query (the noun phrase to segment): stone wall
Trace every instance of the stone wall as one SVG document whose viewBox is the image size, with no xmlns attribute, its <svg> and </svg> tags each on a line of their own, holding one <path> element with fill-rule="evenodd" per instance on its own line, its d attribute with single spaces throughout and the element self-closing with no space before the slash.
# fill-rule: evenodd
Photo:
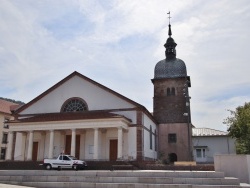
<svg viewBox="0 0 250 188">
<path fill-rule="evenodd" d="M 192 143 L 191 136 L 191 134 L 188 135 L 188 127 L 187 123 L 173 123 L 171 124 L 160 124 L 159 127 L 159 150 L 163 155 L 162 159 L 167 159 L 169 154 L 174 152 L 177 156 L 177 161 L 188 161 L 190 160 L 191 150 L 189 150 L 188 143 L 188 137 Z M 177 134 L 176 135 L 176 143 L 168 143 L 168 134 L 172 134 L 173 133 Z"/>
<path fill-rule="evenodd" d="M 250 155 L 236 155 L 231 154 L 233 155 L 215 155 L 214 158 L 214 163 L 215 171 L 220 172 L 224 172 L 226 177 L 234 177 L 239 178 L 240 182 L 243 183 L 250 183 Z"/>
<path fill-rule="evenodd" d="M 182 115 L 187 112 L 186 101 L 186 99 L 183 93 L 184 85 L 186 82 L 186 78 L 176 78 L 174 79 L 165 79 L 153 80 L 154 86 L 154 110 L 153 114 L 156 119 L 159 123 L 185 123 L 188 121 L 187 116 Z M 172 93 L 172 88 L 176 91 L 172 94 L 168 95 L 167 90 L 169 87 Z"/>
</svg>

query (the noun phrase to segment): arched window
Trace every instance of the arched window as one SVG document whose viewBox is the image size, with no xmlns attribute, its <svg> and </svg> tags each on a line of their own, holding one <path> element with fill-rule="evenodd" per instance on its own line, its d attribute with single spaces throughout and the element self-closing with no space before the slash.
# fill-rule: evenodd
<svg viewBox="0 0 250 188">
<path fill-rule="evenodd" d="M 69 99 L 62 105 L 61 112 L 78 112 L 87 111 L 88 109 L 88 107 L 86 103 L 83 99 L 79 98 L 71 98 Z"/>
<path fill-rule="evenodd" d="M 167 88 L 167 96 L 174 96 L 175 94 L 175 88 L 173 87 L 171 88 Z"/>
<path fill-rule="evenodd" d="M 171 89 L 171 95 L 175 95 L 175 88 L 173 86 Z"/>
<path fill-rule="evenodd" d="M 171 91 L 170 88 L 167 88 L 167 96 L 170 96 L 171 95 Z"/>
</svg>

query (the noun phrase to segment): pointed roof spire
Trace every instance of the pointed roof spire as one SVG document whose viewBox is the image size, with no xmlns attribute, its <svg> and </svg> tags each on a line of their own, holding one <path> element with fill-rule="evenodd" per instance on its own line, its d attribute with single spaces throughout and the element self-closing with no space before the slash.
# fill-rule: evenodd
<svg viewBox="0 0 250 188">
<path fill-rule="evenodd" d="M 172 34 L 171 29 L 171 25 L 169 23 L 169 29 L 168 34 L 170 38 Z"/>
<path fill-rule="evenodd" d="M 170 16 L 170 11 L 166 14 L 169 14 L 169 18 L 168 16 L 169 20 L 169 29 L 168 34 L 170 38 L 172 34 L 170 21 L 171 17 Z"/>
<path fill-rule="evenodd" d="M 168 33 L 169 37 L 164 45 L 164 46 L 166 49 L 165 54 L 167 59 L 168 58 L 175 58 L 176 56 L 176 52 L 175 48 L 177 44 L 176 44 L 174 40 L 171 36 L 172 34 L 170 21 L 171 17 L 170 18 L 170 10 L 167 14 L 169 15 L 168 17 L 169 21 L 169 28 Z"/>
</svg>

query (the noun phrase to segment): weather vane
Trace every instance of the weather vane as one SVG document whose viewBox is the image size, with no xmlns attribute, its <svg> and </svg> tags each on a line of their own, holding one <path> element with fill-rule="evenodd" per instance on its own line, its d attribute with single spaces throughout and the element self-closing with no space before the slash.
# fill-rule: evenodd
<svg viewBox="0 0 250 188">
<path fill-rule="evenodd" d="M 170 19 L 171 19 L 170 15 L 170 11 L 166 14 L 169 14 L 168 19 L 169 17 L 169 26 L 170 24 Z"/>
</svg>

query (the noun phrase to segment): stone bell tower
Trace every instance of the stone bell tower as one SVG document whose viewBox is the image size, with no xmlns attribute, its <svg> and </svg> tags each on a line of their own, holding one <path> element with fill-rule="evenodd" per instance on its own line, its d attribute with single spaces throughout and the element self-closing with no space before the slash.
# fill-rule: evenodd
<svg viewBox="0 0 250 188">
<path fill-rule="evenodd" d="M 154 73 L 154 77 L 152 80 L 154 87 L 153 110 L 153 115 L 159 124 L 159 151 L 164 158 L 170 160 L 170 162 L 177 161 L 185 161 L 192 160 L 192 142 L 191 138 L 192 134 L 192 130 L 190 110 L 190 98 L 188 92 L 188 87 L 191 87 L 190 77 L 187 74 L 185 62 L 180 59 L 176 58 L 176 49 L 175 49 L 177 45 L 172 37 L 171 25 L 170 24 L 170 15 L 169 17 L 169 29 L 168 34 L 169 36 L 164 46 L 166 48 L 165 53 L 166 58 L 158 62 L 155 67 Z"/>
</svg>

